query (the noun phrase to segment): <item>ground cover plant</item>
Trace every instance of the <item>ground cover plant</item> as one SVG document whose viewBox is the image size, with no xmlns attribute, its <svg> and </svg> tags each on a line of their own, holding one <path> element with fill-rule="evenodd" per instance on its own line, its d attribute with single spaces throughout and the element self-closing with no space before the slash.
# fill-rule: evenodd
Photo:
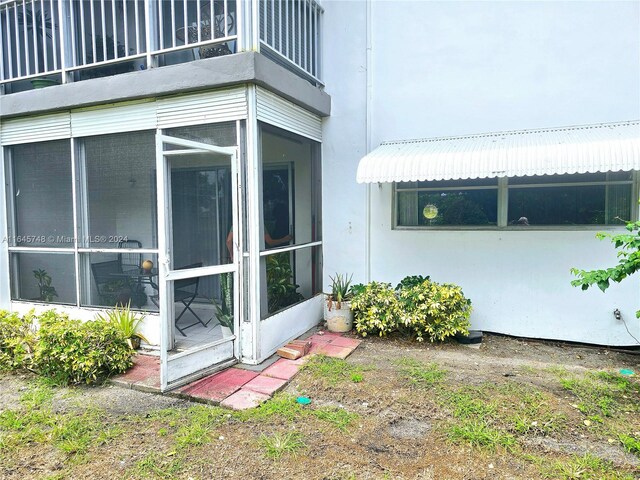
<svg viewBox="0 0 640 480">
<path fill-rule="evenodd" d="M 207 479 L 211 478 L 398 479 L 440 478 L 453 479 L 638 479 L 640 460 L 637 444 L 640 427 L 638 379 L 618 374 L 621 367 L 638 371 L 637 356 L 597 349 L 560 346 L 544 342 L 532 343 L 487 334 L 479 350 L 452 343 L 432 344 L 400 339 L 366 339 L 346 361 L 317 356 L 285 390 L 258 408 L 236 412 L 216 406 L 191 403 L 176 397 L 156 395 L 108 386 L 57 386 L 27 374 L 0 375 L 0 479 Z M 312 398 L 309 406 L 295 402 L 300 394 Z"/>
</svg>

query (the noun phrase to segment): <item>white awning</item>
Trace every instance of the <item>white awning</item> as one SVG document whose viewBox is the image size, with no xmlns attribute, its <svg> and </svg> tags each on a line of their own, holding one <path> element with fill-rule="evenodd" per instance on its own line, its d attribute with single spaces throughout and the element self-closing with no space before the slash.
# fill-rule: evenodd
<svg viewBox="0 0 640 480">
<path fill-rule="evenodd" d="M 624 122 L 544 129 L 501 132 L 464 136 L 385 142 L 360 160 L 357 172 L 357 183 L 427 181 L 561 174 L 640 170 L 640 120 Z"/>
</svg>

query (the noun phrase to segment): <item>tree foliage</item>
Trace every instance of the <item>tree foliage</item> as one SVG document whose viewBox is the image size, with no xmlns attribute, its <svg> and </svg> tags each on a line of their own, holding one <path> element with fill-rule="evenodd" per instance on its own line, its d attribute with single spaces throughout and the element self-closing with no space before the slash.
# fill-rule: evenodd
<svg viewBox="0 0 640 480">
<path fill-rule="evenodd" d="M 596 236 L 600 240 L 608 238 L 617 250 L 618 263 L 614 266 L 609 268 L 596 270 L 583 270 L 572 268 L 571 272 L 579 278 L 570 282 L 574 286 L 578 286 L 585 290 L 596 284 L 603 292 L 610 286 L 610 282 L 614 282 L 619 283 L 630 275 L 640 271 L 640 222 L 628 222 L 626 226 L 627 233 L 615 234 L 598 233 Z M 636 312 L 636 316 L 640 319 L 640 310 Z"/>
</svg>

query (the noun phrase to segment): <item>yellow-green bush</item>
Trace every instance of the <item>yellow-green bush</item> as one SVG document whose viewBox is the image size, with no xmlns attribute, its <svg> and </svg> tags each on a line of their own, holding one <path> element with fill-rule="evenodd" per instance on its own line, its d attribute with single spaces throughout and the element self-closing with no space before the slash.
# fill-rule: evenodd
<svg viewBox="0 0 640 480">
<path fill-rule="evenodd" d="M 93 383 L 113 374 L 125 372 L 131 366 L 134 352 L 127 343 L 126 339 L 113 323 L 102 320 L 83 322 L 71 319 L 66 315 L 50 310 L 36 317 L 32 312 L 23 316 L 17 314 L 0 311 L 0 371 L 8 371 L 28 369 L 63 383 Z M 36 332 L 36 324 L 40 325 Z"/>
<path fill-rule="evenodd" d="M 356 330 L 361 336 L 374 335 L 384 336 L 398 329 L 398 320 L 400 316 L 400 311 L 398 299 L 391 285 L 387 283 L 381 283 L 373 281 L 363 287 L 358 286 L 355 290 L 355 294 L 351 302 L 351 307 L 354 313 L 354 321 Z"/>
<path fill-rule="evenodd" d="M 403 279 L 394 290 L 389 283 L 372 282 L 366 285 L 354 287 L 354 297 L 351 304 L 354 316 L 356 330 L 361 336 L 374 335 L 384 336 L 395 331 L 412 336 L 419 341 L 440 341 L 459 333 L 467 334 L 470 326 L 469 319 L 471 311 L 471 301 L 465 298 L 460 287 L 452 284 L 440 284 L 430 281 L 428 277 L 414 276 Z"/>
<path fill-rule="evenodd" d="M 36 351 L 36 365 L 41 374 L 65 383 L 93 383 L 113 374 L 122 373 L 132 366 L 132 358 L 135 353 L 117 327 L 109 321 L 97 320 L 84 322 L 71 319 L 66 315 L 50 311 L 39 316 L 38 344 Z"/>
<path fill-rule="evenodd" d="M 34 317 L 32 312 L 22 317 L 16 313 L 11 313 L 0 309 L 0 371 L 9 371 L 21 368 L 31 368 L 33 361 L 33 356 L 35 349 L 36 339 L 33 326 L 33 321 Z"/>
<path fill-rule="evenodd" d="M 470 325 L 469 318 L 471 311 L 471 301 L 466 299 L 460 287 L 452 284 L 438 284 L 427 279 L 421 283 L 405 288 L 401 288 L 398 292 L 401 313 L 399 321 L 402 329 L 406 329 L 419 341 L 441 341 L 448 337 L 453 336 L 459 333 L 468 334 Z"/>
</svg>

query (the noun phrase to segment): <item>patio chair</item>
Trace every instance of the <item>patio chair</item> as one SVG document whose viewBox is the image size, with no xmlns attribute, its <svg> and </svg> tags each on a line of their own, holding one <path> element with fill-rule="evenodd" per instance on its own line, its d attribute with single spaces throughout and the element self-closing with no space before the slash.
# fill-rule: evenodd
<svg viewBox="0 0 640 480">
<path fill-rule="evenodd" d="M 180 302 L 183 306 L 182 311 L 175 317 L 175 327 L 182 335 L 186 337 L 184 330 L 200 324 L 205 327 L 208 325 L 211 319 L 205 323 L 195 311 L 190 307 L 199 294 L 199 287 L 200 277 L 191 278 L 176 280 L 174 282 L 174 302 Z M 179 326 L 178 322 L 187 311 L 191 312 L 197 321 L 188 325 Z M 189 269 L 202 267 L 202 262 L 199 262 L 178 268 L 175 270 Z M 149 298 L 159 307 L 159 298 L 157 294 Z"/>
<path fill-rule="evenodd" d="M 131 298 L 131 288 L 126 278 L 117 278 L 122 276 L 122 272 L 120 260 L 113 260 L 109 261 L 92 263 L 91 268 L 98 295 L 100 299 L 100 306 L 110 306 L 125 305 L 129 303 Z"/>
<path fill-rule="evenodd" d="M 122 271 L 125 272 L 128 270 L 137 270 L 141 268 L 142 258 L 142 254 L 138 253 L 118 253 L 118 259 L 120 263 Z M 142 249 L 142 242 L 135 240 L 123 240 L 118 243 L 118 249 Z"/>
</svg>

